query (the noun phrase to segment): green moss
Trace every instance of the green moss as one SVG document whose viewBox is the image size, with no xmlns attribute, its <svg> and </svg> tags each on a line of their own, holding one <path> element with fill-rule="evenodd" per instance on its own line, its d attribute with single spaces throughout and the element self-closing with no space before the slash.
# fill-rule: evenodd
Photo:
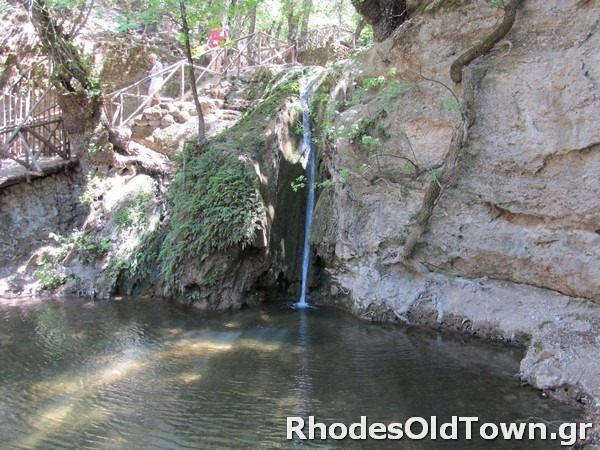
<svg viewBox="0 0 600 450">
<path fill-rule="evenodd" d="M 158 229 L 143 233 L 138 245 L 132 254 L 128 261 L 127 270 L 127 278 L 135 282 L 142 281 L 151 278 L 154 270 L 157 266 L 162 240 L 162 235 Z"/>
<path fill-rule="evenodd" d="M 328 73 L 324 77 L 317 90 L 312 97 L 309 109 L 313 123 L 313 141 L 314 141 L 318 159 L 322 159 L 328 145 L 333 138 L 334 130 L 333 125 L 337 111 L 335 102 L 332 101 L 331 92 L 338 82 L 343 72 L 343 66 L 336 65 L 329 69 Z"/>
<path fill-rule="evenodd" d="M 239 126 L 243 126 L 244 123 L 253 122 L 259 125 L 258 116 L 262 116 L 265 118 L 269 118 L 273 117 L 275 113 L 282 103 L 283 100 L 289 97 L 293 97 L 298 98 L 300 94 L 299 76 L 300 72 L 297 72 L 298 76 L 287 80 L 276 85 L 266 92 L 265 99 L 261 102 L 248 114 L 243 117 Z"/>
<path fill-rule="evenodd" d="M 251 242 L 260 221 L 264 215 L 262 200 L 258 192 L 258 179 L 256 173 L 240 159 L 235 151 L 214 146 L 206 149 L 203 153 L 190 156 L 187 162 L 185 172 L 179 171 L 169 189 L 168 200 L 171 216 L 170 229 L 161 247 L 159 257 L 167 282 L 173 281 L 181 271 L 181 263 L 190 258 L 204 261 L 210 254 L 221 251 L 233 246 L 245 246 Z"/>
<path fill-rule="evenodd" d="M 185 149 L 185 172 L 183 163 L 169 189 L 167 206 L 170 219 L 167 232 L 161 244 L 158 259 L 167 290 L 174 290 L 186 263 L 201 265 L 212 254 L 246 246 L 252 242 L 265 213 L 263 197 L 267 195 L 268 186 L 261 184 L 253 166 L 254 162 L 260 164 L 271 155 L 270 141 L 274 136 L 268 126 L 287 103 L 288 120 L 295 115 L 289 107 L 290 103 L 299 101 L 301 71 L 282 73 L 275 78 L 266 76 L 256 85 L 269 83 L 260 96 L 264 99 L 256 108 L 246 114 L 236 125 L 200 150 L 188 145 Z M 202 282 L 203 286 L 213 286 L 226 276 L 227 266 L 215 271 L 207 267 L 206 277 Z M 283 187 L 287 164 L 292 164 L 286 155 L 280 162 L 279 182 Z M 299 173 L 293 167 L 290 173 L 297 177 Z M 277 203 L 289 206 L 291 201 L 279 203 L 279 192 Z M 290 233 L 289 222 L 283 232 Z"/>
</svg>

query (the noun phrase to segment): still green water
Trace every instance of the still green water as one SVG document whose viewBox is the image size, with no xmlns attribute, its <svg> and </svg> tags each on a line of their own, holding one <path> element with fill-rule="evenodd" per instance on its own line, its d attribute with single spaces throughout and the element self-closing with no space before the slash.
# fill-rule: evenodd
<svg viewBox="0 0 600 450">
<path fill-rule="evenodd" d="M 511 422 L 532 417 L 561 422 L 578 419 L 578 412 L 541 398 L 538 392 L 519 386 L 515 376 L 521 354 L 519 350 L 439 334 L 364 323 L 335 309 L 292 310 L 279 304 L 209 317 L 194 310 L 183 310 L 157 300 L 87 301 L 78 298 L 35 301 L 0 301 L 0 449 L 191 449 L 358 448 L 455 449 L 560 448 L 558 442 L 526 441 L 406 441 L 332 441 L 303 442 L 286 440 L 286 416 L 313 416 L 325 423 L 341 422 L 350 425 L 364 415 L 372 422 L 403 422 L 411 416 L 437 416 L 439 421 L 448 421 L 452 415 L 479 417 L 482 422 Z"/>
</svg>

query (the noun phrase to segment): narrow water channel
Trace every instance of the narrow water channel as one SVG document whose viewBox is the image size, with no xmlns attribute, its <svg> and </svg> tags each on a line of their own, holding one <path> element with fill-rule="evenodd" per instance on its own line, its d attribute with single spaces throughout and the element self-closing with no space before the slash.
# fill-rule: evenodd
<svg viewBox="0 0 600 450">
<path fill-rule="evenodd" d="M 32 302 L 0 301 L 0 449 L 163 449 L 388 448 L 425 449 L 448 448 L 560 448 L 547 442 L 467 441 L 419 441 L 385 442 L 319 441 L 310 443 L 286 440 L 286 416 L 315 416 L 324 423 L 340 422 L 350 424 L 367 415 L 370 422 L 401 422 L 412 416 L 436 416 L 443 420 L 453 415 L 478 416 L 486 422 L 512 422 L 534 417 L 549 421 L 571 421 L 579 417 L 576 411 L 541 398 L 537 392 L 520 386 L 514 376 L 518 370 L 519 350 L 435 333 L 366 324 L 341 311 L 326 308 L 295 310 L 277 304 L 209 317 L 194 310 L 183 310 L 157 300 L 89 301 L 65 298 Z"/>
</svg>

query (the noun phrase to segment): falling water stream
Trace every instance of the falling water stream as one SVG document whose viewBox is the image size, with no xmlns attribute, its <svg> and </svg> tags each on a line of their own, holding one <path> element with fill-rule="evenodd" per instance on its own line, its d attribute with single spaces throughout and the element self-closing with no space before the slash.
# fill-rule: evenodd
<svg viewBox="0 0 600 450">
<path fill-rule="evenodd" d="M 301 91 L 300 95 L 302 108 L 303 142 L 301 158 L 303 165 L 305 168 L 307 192 L 306 214 L 302 263 L 302 289 L 300 299 L 295 305 L 298 308 L 308 308 L 307 295 L 308 272 L 310 256 L 309 234 L 313 215 L 315 190 L 314 186 L 315 178 L 315 166 L 314 143 L 312 137 L 312 127 L 309 104 L 318 77 L 312 78 L 304 78 L 301 83 Z"/>
</svg>

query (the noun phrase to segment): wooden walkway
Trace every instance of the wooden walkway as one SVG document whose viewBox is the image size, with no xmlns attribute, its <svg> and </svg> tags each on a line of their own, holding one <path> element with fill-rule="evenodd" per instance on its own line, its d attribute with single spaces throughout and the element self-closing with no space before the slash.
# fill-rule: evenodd
<svg viewBox="0 0 600 450">
<path fill-rule="evenodd" d="M 71 158 L 69 140 L 65 131 L 60 111 L 53 88 L 47 88 L 44 92 L 33 89 L 18 90 L 0 95 L 0 170 L 3 177 L 8 173 L 15 174 L 15 167 L 20 166 L 26 180 L 30 181 L 31 177 L 42 176 L 48 167 L 43 161 L 57 157 L 68 162 Z"/>
<path fill-rule="evenodd" d="M 67 134 L 64 129 L 60 108 L 57 104 L 55 90 L 51 86 L 44 91 L 30 87 L 26 82 L 21 86 L 12 86 L 7 92 L 0 94 L 0 188 L 12 185 L 67 168 L 74 164 Z M 237 71 L 244 67 L 258 65 L 278 65 L 296 62 L 296 46 L 261 32 L 257 32 L 230 41 L 223 48 L 207 49 L 206 54 L 211 59 L 206 67 L 195 66 L 197 86 L 203 77 Z M 150 76 L 131 85 L 106 95 L 104 105 L 106 115 L 114 126 L 120 127 L 128 125 L 152 100 L 146 93 L 141 94 Z M 191 100 L 191 93 L 185 90 L 188 61 L 180 61 L 163 69 L 163 90 L 171 80 L 179 80 L 179 101 Z M 309 46 L 328 40 L 341 30 L 321 32 L 305 39 Z"/>
<path fill-rule="evenodd" d="M 261 32 L 257 32 L 234 40 L 231 47 L 207 50 L 204 55 L 209 56 L 211 61 L 205 67 L 194 65 L 194 70 L 196 74 L 196 86 L 205 77 L 211 75 L 220 75 L 237 71 L 239 77 L 239 71 L 245 67 L 257 65 L 280 65 L 288 63 L 295 63 L 295 47 L 287 42 L 273 37 Z M 112 125 L 118 127 L 126 126 L 149 105 L 152 99 L 145 93 L 140 93 L 141 88 L 146 88 L 150 75 L 126 87 L 105 95 L 105 112 Z M 162 91 L 169 89 L 169 83 L 178 82 L 179 89 L 178 98 L 161 98 L 161 101 L 191 101 L 191 92 L 186 90 L 188 73 L 186 69 L 189 64 L 187 60 L 182 60 L 164 68 L 160 73 L 163 77 Z"/>
<path fill-rule="evenodd" d="M 28 170 L 21 165 L 11 160 L 3 160 L 0 169 L 0 189 L 24 182 L 31 182 L 32 179 L 64 171 L 76 166 L 77 162 L 76 157 L 66 160 L 58 156 L 51 157 L 47 156 L 42 156 L 37 162 L 41 172 L 36 172 Z"/>
</svg>

